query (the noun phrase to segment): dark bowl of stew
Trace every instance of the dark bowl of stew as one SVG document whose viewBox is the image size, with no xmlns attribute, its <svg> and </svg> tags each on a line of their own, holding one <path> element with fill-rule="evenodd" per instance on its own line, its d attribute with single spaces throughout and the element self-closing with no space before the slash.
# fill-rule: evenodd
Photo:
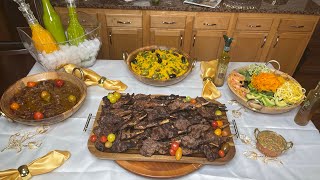
<svg viewBox="0 0 320 180">
<path fill-rule="evenodd" d="M 65 120 L 75 113 L 82 105 L 86 97 L 86 85 L 82 80 L 71 74 L 63 72 L 46 72 L 29 76 L 28 76 L 19 80 L 8 88 L 1 97 L 0 106 L 3 113 L 9 121 L 21 123 L 21 124 L 37 126 L 38 125 L 51 125 Z"/>
</svg>

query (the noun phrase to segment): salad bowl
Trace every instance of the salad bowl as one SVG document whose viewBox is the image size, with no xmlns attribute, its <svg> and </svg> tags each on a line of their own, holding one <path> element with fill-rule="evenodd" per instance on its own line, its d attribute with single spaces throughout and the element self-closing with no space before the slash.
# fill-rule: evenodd
<svg viewBox="0 0 320 180">
<path fill-rule="evenodd" d="M 234 69 L 227 77 L 227 83 L 229 88 L 237 101 L 241 104 L 247 108 L 259 113 L 274 114 L 284 113 L 289 111 L 299 106 L 303 101 L 305 97 L 305 91 L 297 81 L 292 77 L 284 72 L 280 71 L 280 64 L 273 59 L 271 62 L 274 62 L 278 63 L 278 69 L 271 68 L 267 66 L 270 62 L 270 61 L 265 64 L 254 64 Z M 281 86 L 274 92 L 261 92 L 254 89 L 250 83 L 254 73 L 266 73 L 272 74 L 276 77 L 280 77 L 284 83 L 289 82 L 286 84 L 293 84 L 294 88 L 289 87 L 285 90 L 280 91 Z M 282 97 L 282 93 L 287 95 L 287 91 L 291 89 L 298 89 L 300 92 L 290 93 L 299 95 L 286 101 Z M 236 79 L 242 79 L 237 81 Z"/>
</svg>

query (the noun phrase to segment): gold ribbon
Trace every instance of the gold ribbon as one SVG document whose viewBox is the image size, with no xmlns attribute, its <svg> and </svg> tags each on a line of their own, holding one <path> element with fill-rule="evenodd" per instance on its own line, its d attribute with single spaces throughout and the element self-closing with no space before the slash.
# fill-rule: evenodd
<svg viewBox="0 0 320 180">
<path fill-rule="evenodd" d="M 110 80 L 105 77 L 101 76 L 92 70 L 84 68 L 80 68 L 73 64 L 68 64 L 64 66 L 64 70 L 68 73 L 73 74 L 80 78 L 84 80 L 85 84 L 88 86 L 97 85 L 104 88 L 108 90 L 113 90 L 124 91 L 127 87 L 128 86 L 118 80 Z"/>
<path fill-rule="evenodd" d="M 43 174 L 50 172 L 59 167 L 67 160 L 70 158 L 70 152 L 66 151 L 55 150 L 50 152 L 46 155 L 40 158 L 35 160 L 27 165 L 23 165 L 21 166 L 17 169 L 9 169 L 4 171 L 0 171 L 0 180 L 27 180 L 31 178 L 33 176 Z"/>
<path fill-rule="evenodd" d="M 211 61 L 202 61 L 200 65 L 201 70 L 202 74 L 201 76 L 203 80 L 203 84 L 202 97 L 208 100 L 212 100 L 220 97 L 221 95 L 220 91 L 217 89 L 213 82 L 216 72 L 218 62 L 217 60 L 213 60 Z"/>
</svg>

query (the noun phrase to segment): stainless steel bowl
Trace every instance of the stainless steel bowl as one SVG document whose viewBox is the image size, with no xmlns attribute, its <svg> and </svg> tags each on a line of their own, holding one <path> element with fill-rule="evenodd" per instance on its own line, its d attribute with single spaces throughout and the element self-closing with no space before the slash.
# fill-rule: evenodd
<svg viewBox="0 0 320 180">
<path fill-rule="evenodd" d="M 129 70 L 134 77 L 138 80 L 146 84 L 154 86 L 167 86 L 175 84 L 181 81 L 187 77 L 191 72 L 193 68 L 195 65 L 195 61 L 187 54 L 180 50 L 174 48 L 170 48 L 163 46 L 148 46 L 137 49 L 129 54 L 125 53 L 123 54 L 123 58 Z M 173 51 L 183 55 L 184 56 L 185 56 L 189 63 L 188 69 L 187 70 L 185 74 L 176 78 L 165 80 L 157 80 L 150 78 L 145 77 L 137 74 L 132 70 L 131 63 L 136 57 L 138 53 L 142 51 L 152 50 L 154 49 L 169 50 L 173 50 Z"/>
</svg>

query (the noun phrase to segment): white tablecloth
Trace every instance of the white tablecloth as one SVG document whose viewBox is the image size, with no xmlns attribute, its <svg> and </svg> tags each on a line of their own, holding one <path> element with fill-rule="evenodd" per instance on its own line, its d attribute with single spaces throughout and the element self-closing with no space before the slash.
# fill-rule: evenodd
<svg viewBox="0 0 320 180">
<path fill-rule="evenodd" d="M 251 147 L 243 143 L 239 139 L 235 139 L 236 147 L 236 154 L 233 160 L 226 165 L 220 166 L 205 165 L 194 173 L 181 177 L 181 179 L 254 179 L 277 179 L 281 180 L 288 179 L 319 179 L 320 175 L 320 136 L 318 131 L 311 122 L 306 126 L 302 127 L 295 124 L 293 120 L 296 113 L 297 109 L 287 113 L 276 115 L 269 115 L 257 113 L 248 110 L 244 112 L 241 118 L 233 118 L 230 110 L 239 109 L 240 105 L 230 105 L 227 101 L 234 98 L 226 85 L 225 85 L 219 89 L 222 93 L 222 97 L 217 100 L 226 104 L 229 110 L 228 113 L 229 120 L 236 119 L 240 134 L 245 134 L 253 138 L 253 132 L 255 128 L 272 130 L 280 134 L 288 141 L 293 141 L 294 147 L 278 158 L 284 163 L 271 162 L 267 164 L 260 160 L 254 160 L 246 158 L 242 153 L 248 150 L 252 150 Z M 16 168 L 46 154 L 52 150 L 67 150 L 71 152 L 71 157 L 64 165 L 52 172 L 44 175 L 35 176 L 34 179 L 78 179 L 145 179 L 144 177 L 133 174 L 125 170 L 119 166 L 113 161 L 98 159 L 89 152 L 87 148 L 87 142 L 93 121 L 92 119 L 87 133 L 82 131 L 87 119 L 89 113 L 95 115 L 102 97 L 107 95 L 108 91 L 99 87 L 89 87 L 87 97 L 83 106 L 72 117 L 61 123 L 50 126 L 50 130 L 47 134 L 40 137 L 42 144 L 40 148 L 32 150 L 26 148 L 21 152 L 17 154 L 15 150 L 7 150 L 0 153 L 0 170 L 12 168 Z M 188 95 L 192 97 L 201 96 L 202 85 L 202 81 L 200 77 L 200 69 L 198 64 L 189 76 L 180 83 L 167 87 L 155 87 L 146 85 L 138 81 L 131 76 L 123 61 L 112 61 L 97 61 L 95 65 L 90 68 L 98 73 L 110 79 L 118 79 L 128 85 L 127 93 L 170 94 Z M 31 127 L 9 122 L 1 116 L 0 121 L 0 150 L 7 145 L 9 136 L 17 132 L 34 131 L 37 127 Z M 30 74 L 43 72 L 39 64 L 35 64 Z M 229 70 L 242 66 L 247 65 L 247 63 L 230 63 Z"/>
</svg>

